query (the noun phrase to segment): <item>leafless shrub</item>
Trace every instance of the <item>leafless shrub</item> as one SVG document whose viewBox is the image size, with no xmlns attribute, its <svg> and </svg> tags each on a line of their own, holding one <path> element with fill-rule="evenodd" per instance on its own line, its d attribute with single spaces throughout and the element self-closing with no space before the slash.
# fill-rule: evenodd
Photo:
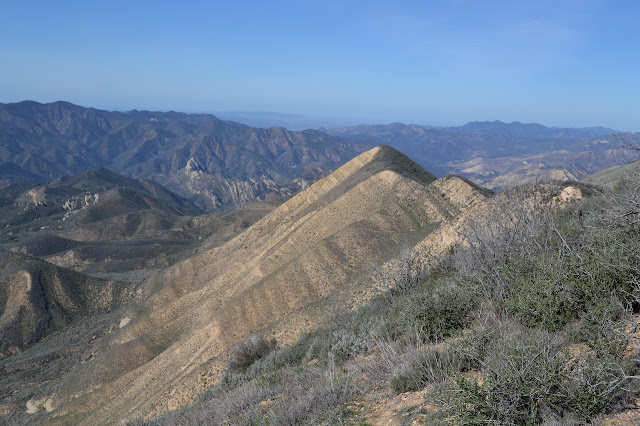
<svg viewBox="0 0 640 426">
<path fill-rule="evenodd" d="M 470 370 L 475 364 L 474 360 L 467 356 L 464 352 L 449 344 L 430 344 L 416 351 L 410 356 L 394 374 L 390 381 L 392 388 L 398 393 L 419 390 L 432 383 L 436 383 L 444 381 L 454 374 L 461 372 Z"/>
<path fill-rule="evenodd" d="M 360 393 L 358 385 L 352 380 L 350 375 L 335 363 L 334 357 L 330 356 L 328 364 L 324 368 L 316 367 L 307 368 L 299 374 L 292 375 L 280 384 L 282 398 L 277 400 L 270 409 L 266 416 L 267 424 L 342 424 L 344 415 L 343 404 Z"/>
<path fill-rule="evenodd" d="M 252 420 L 260 418 L 260 402 L 273 397 L 273 390 L 258 381 L 248 381 L 232 389 L 215 388 L 203 395 L 196 403 L 181 410 L 166 413 L 160 417 L 145 421 L 138 421 L 130 424 L 135 426 L 148 425 L 158 425 L 169 426 L 189 424 L 214 424 L 218 425 L 239 424 L 251 424 Z"/>
<path fill-rule="evenodd" d="M 375 346 L 375 351 L 361 362 L 361 368 L 364 374 L 374 383 L 380 383 L 388 381 L 405 363 L 407 358 L 416 350 L 415 346 L 400 345 L 398 342 L 389 340 L 378 340 Z"/>
<path fill-rule="evenodd" d="M 500 267 L 512 259 L 542 250 L 548 250 L 551 244 L 551 232 L 560 232 L 555 225 L 556 220 L 553 214 L 552 198 L 553 190 L 552 184 L 534 184 L 514 188 L 494 198 L 492 202 L 487 208 L 468 220 L 462 232 L 463 243 L 448 254 L 445 263 L 463 277 L 492 277 L 493 290 L 500 292 L 504 285 L 500 271 Z"/>
<path fill-rule="evenodd" d="M 629 226 L 636 227 L 640 226 L 640 173 L 635 173 L 629 176 L 616 188 L 604 192 L 602 196 L 602 200 L 598 214 L 600 225 L 609 228 L 616 228 Z"/>
<path fill-rule="evenodd" d="M 611 136 L 619 142 L 622 147 L 633 150 L 640 151 L 640 138 L 637 134 L 631 133 L 612 133 Z"/>
<path fill-rule="evenodd" d="M 257 360 L 263 357 L 272 351 L 277 347 L 277 342 L 273 338 L 269 340 L 265 339 L 261 336 L 253 335 L 245 340 L 235 345 L 233 352 L 228 361 L 228 369 L 231 373 L 235 373 L 244 371 Z"/>
<path fill-rule="evenodd" d="M 538 245 L 534 240 L 539 236 L 545 224 L 549 222 L 551 215 L 550 203 L 547 195 L 540 192 L 534 185 L 511 189 L 499 197 L 486 214 L 471 218 L 463 234 L 471 252 L 480 260 L 479 264 L 487 263 L 491 265 L 503 260 L 505 256 L 511 256 L 529 248 L 523 242 L 528 242 Z"/>
</svg>

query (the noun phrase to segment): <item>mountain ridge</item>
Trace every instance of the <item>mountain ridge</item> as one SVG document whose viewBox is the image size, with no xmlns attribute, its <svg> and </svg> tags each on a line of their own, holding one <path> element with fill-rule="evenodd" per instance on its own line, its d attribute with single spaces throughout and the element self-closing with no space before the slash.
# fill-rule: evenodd
<svg viewBox="0 0 640 426">
<path fill-rule="evenodd" d="M 442 182 L 393 148 L 382 146 L 365 152 L 288 200 L 224 244 L 195 254 L 149 278 L 138 286 L 141 301 L 134 306 L 114 312 L 105 326 L 114 328 L 94 345 L 87 362 L 62 368 L 58 376 L 29 399 L 51 401 L 53 421 L 89 424 L 160 412 L 189 402 L 222 373 L 228 352 L 235 343 L 253 333 L 274 337 L 282 344 L 291 343 L 305 332 L 318 326 L 334 308 L 357 305 L 380 291 L 369 277 L 371 265 L 391 260 L 406 245 L 412 246 L 458 215 L 485 196 L 460 179 L 452 177 Z M 20 362 L 21 356 L 38 357 L 38 344 L 22 354 L 15 355 L 12 362 Z M 442 193 L 452 184 L 457 185 L 459 195 Z M 78 397 L 69 399 L 58 392 L 59 387 Z M 79 346 L 77 356 L 84 357 L 85 347 Z M 36 368 L 32 373 L 37 378 L 43 373 Z"/>
<path fill-rule="evenodd" d="M 333 168 L 354 156 L 362 150 L 362 146 L 314 130 L 292 132 L 282 128 L 260 129 L 232 122 L 223 121 L 210 114 L 193 114 L 138 111 L 112 112 L 83 107 L 62 101 L 48 104 L 26 101 L 14 104 L 0 104 L 0 162 L 13 163 L 21 174 L 47 180 L 99 167 L 105 167 L 118 173 L 155 180 L 173 190 L 200 200 L 200 206 L 211 209 L 236 205 L 239 191 L 250 200 L 262 199 L 269 194 L 287 195 L 286 183 L 315 168 Z M 185 170 L 190 159 L 194 159 L 201 167 L 202 176 L 212 178 L 195 180 Z"/>
<path fill-rule="evenodd" d="M 494 133 L 500 133 L 523 137 L 531 139 L 570 139 L 608 136 L 618 131 L 611 129 L 600 127 L 569 128 L 563 127 L 549 127 L 538 123 L 504 122 L 498 120 L 494 121 L 474 121 L 458 127 L 458 129 Z"/>
<path fill-rule="evenodd" d="M 506 123 L 498 122 L 472 122 L 460 127 L 432 127 L 394 123 L 387 125 L 363 125 L 329 130 L 330 134 L 350 139 L 388 144 L 409 155 L 420 164 L 438 175 L 459 174 L 489 189 L 501 189 L 522 183 L 533 182 L 540 179 L 564 177 L 580 179 L 603 168 L 640 158 L 640 153 L 623 149 L 611 134 L 609 129 L 593 128 L 575 129 L 546 127 L 538 124 Z"/>
</svg>

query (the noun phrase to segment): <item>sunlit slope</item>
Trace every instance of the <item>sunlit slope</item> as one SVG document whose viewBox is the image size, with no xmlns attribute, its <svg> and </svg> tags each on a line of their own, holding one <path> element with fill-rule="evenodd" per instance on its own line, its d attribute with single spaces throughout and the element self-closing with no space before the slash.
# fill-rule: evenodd
<svg viewBox="0 0 640 426">
<path fill-rule="evenodd" d="M 53 394 L 53 415 L 68 414 L 57 419 L 62 422 L 114 422 L 120 419 L 174 408 L 190 400 L 218 378 L 225 351 L 237 341 L 255 332 L 276 336 L 280 344 L 287 344 L 318 324 L 331 313 L 344 308 L 348 300 L 367 292 L 368 281 L 362 280 L 372 269 L 396 255 L 404 245 L 412 246 L 443 224 L 455 220 L 467 207 L 464 197 L 444 193 L 451 185 L 425 171 L 402 154 L 389 147 L 381 146 L 362 154 L 285 203 L 226 244 L 175 265 L 142 285 L 147 300 L 124 313 L 126 325 L 105 336 L 94 347 L 93 358 L 60 378 L 56 387 L 66 391 Z M 482 198 L 482 192 L 459 178 L 444 178 L 456 181 L 458 191 Z"/>
<path fill-rule="evenodd" d="M 640 161 L 637 161 L 629 163 L 607 168 L 591 175 L 584 179 L 583 182 L 601 186 L 607 186 L 614 187 L 623 180 L 631 177 L 640 172 Z"/>
</svg>

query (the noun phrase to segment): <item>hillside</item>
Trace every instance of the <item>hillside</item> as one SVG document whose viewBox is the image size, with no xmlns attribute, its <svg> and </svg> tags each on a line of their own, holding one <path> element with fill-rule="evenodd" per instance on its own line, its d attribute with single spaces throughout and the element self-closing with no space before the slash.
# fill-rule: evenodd
<svg viewBox="0 0 640 426">
<path fill-rule="evenodd" d="M 142 236 L 148 236 L 161 230 L 165 230 L 180 217 L 198 215 L 202 211 L 188 200 L 169 191 L 157 183 L 141 179 L 133 179 L 119 175 L 103 168 L 99 168 L 72 176 L 62 177 L 47 185 L 30 186 L 13 184 L 6 187 L 6 194 L 0 221 L 0 242 L 13 241 L 52 234 L 81 241 L 92 241 L 108 239 L 124 240 Z M 49 252 L 55 252 L 55 247 L 48 247 Z M 38 256 L 46 253 L 30 253 Z M 154 222 L 156 226 L 152 226 L 149 222 Z M 149 220 L 141 220 L 145 216 Z"/>
<path fill-rule="evenodd" d="M 112 112 L 83 107 L 64 102 L 45 104 L 29 101 L 12 104 L 0 104 L 0 163 L 13 165 L 11 171 L 7 170 L 5 178 L 51 180 L 70 173 L 74 174 L 99 167 L 104 167 L 121 174 L 154 180 L 194 200 L 202 208 L 213 210 L 225 206 L 245 206 L 247 202 L 273 195 L 290 195 L 290 190 L 282 185 L 317 167 L 332 169 L 361 152 L 364 145 L 350 142 L 313 130 L 294 132 L 281 128 L 260 129 L 217 119 L 214 115 L 142 111 Z"/>
<path fill-rule="evenodd" d="M 275 338 L 279 344 L 292 344 L 304 333 L 321 325 L 331 314 L 362 303 L 382 290 L 370 280 L 371 268 L 392 259 L 405 247 L 411 247 L 485 198 L 482 191 L 456 177 L 439 180 L 391 147 L 381 146 L 362 154 L 290 199 L 223 245 L 203 251 L 149 278 L 139 287 L 143 300 L 134 306 L 89 323 L 89 327 L 110 327 L 111 333 L 102 335 L 90 347 L 77 344 L 69 356 L 61 351 L 57 378 L 47 373 L 47 353 L 42 346 L 36 345 L 0 364 L 7 373 L 6 382 L 13 383 L 16 392 L 0 402 L 17 419 L 25 418 L 20 412 L 28 401 L 49 401 L 50 414 L 44 409 L 31 419 L 50 419 L 56 422 L 93 424 L 159 412 L 185 404 L 221 377 L 227 357 L 235 343 L 254 333 Z M 35 381 L 50 380 L 34 391 L 16 375 L 26 359 L 33 359 L 36 366 L 29 372 Z M 69 363 L 71 357 L 88 357 L 83 364 Z M 447 193 L 449 187 L 457 191 Z"/>
<path fill-rule="evenodd" d="M 13 183 L 4 188 L 4 201 L 0 207 L 0 245 L 6 249 L 41 258 L 56 265 L 100 277 L 138 281 L 192 254 L 202 246 L 220 245 L 279 205 L 283 200 L 259 202 L 245 208 L 205 215 L 191 202 L 156 183 L 142 179 L 132 179 L 100 168 L 70 176 L 62 177 L 47 185 L 32 186 Z"/>
<path fill-rule="evenodd" d="M 354 425 L 423 424 L 638 424 L 639 360 L 638 265 L 639 258 L 637 176 L 610 191 L 600 192 L 587 185 L 575 182 L 521 186 L 481 202 L 454 226 L 443 226 L 422 241 L 443 242 L 450 248 L 439 254 L 439 261 L 427 269 L 415 268 L 424 255 L 404 255 L 378 272 L 388 290 L 350 311 L 340 312 L 330 321 L 288 346 L 277 347 L 254 336 L 237 345 L 229 360 L 223 381 L 207 389 L 191 405 L 147 419 L 134 419 L 129 425 L 170 425 L 183 423 L 246 424 L 350 424 Z M 447 178 L 441 184 L 454 190 L 462 187 L 459 178 Z M 458 237 L 447 241 L 453 230 Z"/>
<path fill-rule="evenodd" d="M 637 158 L 638 154 L 628 150 L 617 148 L 612 149 L 571 152 L 566 150 L 554 151 L 516 157 L 479 158 L 450 165 L 459 173 L 470 178 L 482 186 L 493 188 L 507 188 L 525 183 L 554 180 L 581 180 L 593 173 L 609 167 L 613 164 L 619 164 L 626 161 L 632 161 Z"/>
<path fill-rule="evenodd" d="M 617 166 L 610 167 L 595 173 L 583 179 L 583 182 L 604 187 L 615 187 L 622 182 L 636 175 L 640 172 L 640 161 L 637 161 Z"/>
<path fill-rule="evenodd" d="M 95 315 L 108 312 L 124 304 L 131 303 L 135 300 L 135 285 L 112 281 L 105 281 L 83 275 L 67 269 L 58 267 L 31 257 L 2 250 L 0 258 L 0 358 L 15 354 L 36 343 L 45 335 L 67 325 L 78 315 Z"/>
</svg>

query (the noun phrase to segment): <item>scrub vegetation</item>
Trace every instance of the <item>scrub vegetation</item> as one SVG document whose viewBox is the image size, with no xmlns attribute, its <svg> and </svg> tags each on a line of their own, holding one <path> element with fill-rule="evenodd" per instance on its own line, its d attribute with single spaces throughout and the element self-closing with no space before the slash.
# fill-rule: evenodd
<svg viewBox="0 0 640 426">
<path fill-rule="evenodd" d="M 417 264 L 409 251 L 402 255 L 398 275 L 390 278 L 389 290 L 350 312 L 341 314 L 289 347 L 278 347 L 274 341 L 253 337 L 231 351 L 227 375 L 189 406 L 150 420 L 136 419 L 129 424 L 332 424 L 365 422 L 368 413 L 353 403 L 383 388 L 400 393 L 428 388 L 425 404 L 406 414 L 405 420 L 420 418 L 427 423 L 461 424 L 587 424 L 628 407 L 638 392 L 637 328 L 640 305 L 640 178 L 634 176 L 606 192 L 590 186 L 580 187 L 586 198 L 561 205 L 554 198 L 563 188 L 563 184 L 541 184 L 517 188 L 495 197 L 490 211 L 471 220 L 463 233 L 467 244 L 451 248 L 436 267 L 420 272 L 404 266 Z"/>
</svg>

